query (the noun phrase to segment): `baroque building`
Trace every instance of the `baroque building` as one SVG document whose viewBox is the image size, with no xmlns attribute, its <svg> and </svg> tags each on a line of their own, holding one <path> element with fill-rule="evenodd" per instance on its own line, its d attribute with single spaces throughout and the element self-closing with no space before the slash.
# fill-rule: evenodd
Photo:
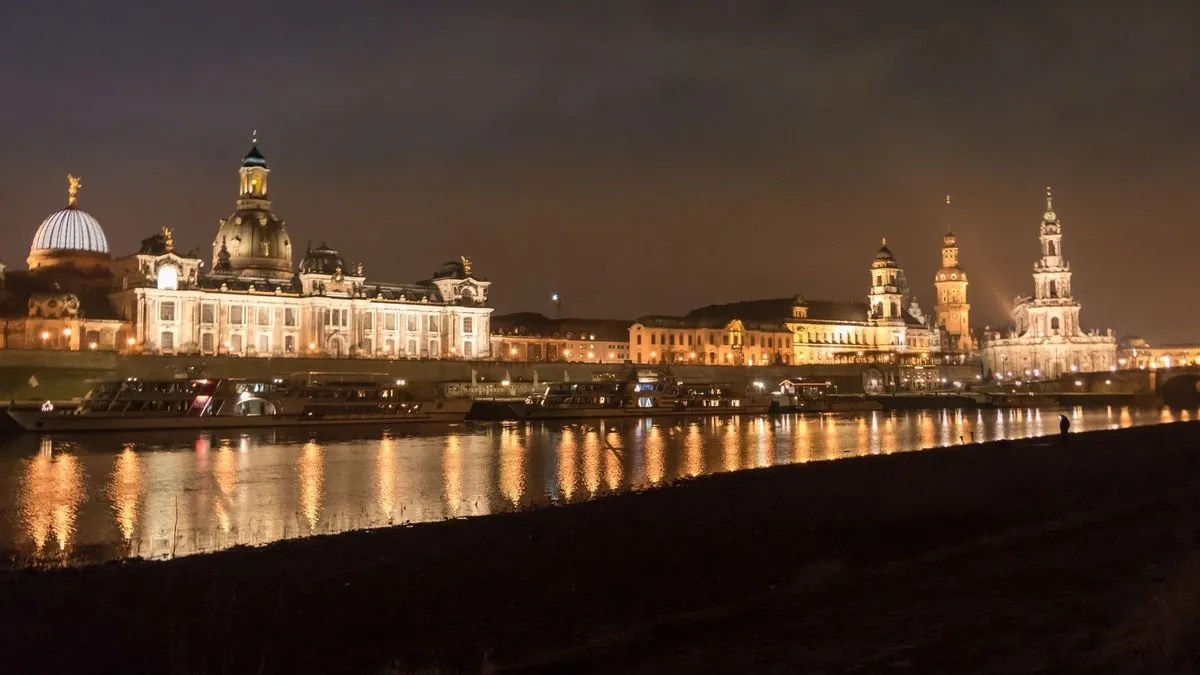
<svg viewBox="0 0 1200 675">
<path fill-rule="evenodd" d="M 909 293 L 901 267 L 884 239 L 870 266 L 870 283 L 865 302 L 808 301 L 802 295 L 709 306 L 695 310 L 682 317 L 660 316 L 640 317 L 629 329 L 630 358 L 636 363 L 701 363 L 713 365 L 753 365 L 873 362 L 929 362 L 941 348 L 940 335 Z"/>
<path fill-rule="evenodd" d="M 72 179 L 68 208 L 50 216 L 37 231 L 29 257 L 29 270 L 20 281 L 24 292 L 15 302 L 8 282 L 0 310 L 7 317 L 21 300 L 28 304 L 28 316 L 5 320 L 5 346 L 80 349 L 79 338 L 94 348 L 147 353 L 285 357 L 316 356 L 379 358 L 490 358 L 488 290 L 491 282 L 477 274 L 466 256 L 443 264 L 430 278 L 410 284 L 368 279 L 361 263 L 348 266 L 339 253 L 328 246 L 308 247 L 298 266 L 293 265 L 293 243 L 284 221 L 273 212 L 268 190 L 269 165 L 255 142 L 241 162 L 236 209 L 220 223 L 212 244 L 211 268 L 196 254 L 176 251 L 172 230 L 165 228 L 143 241 L 138 251 L 112 260 L 99 222 L 76 208 L 77 179 Z M 52 313 L 61 324 L 63 315 L 88 322 L 51 328 L 42 326 Z M 53 338 L 83 334 L 72 341 Z M 21 333 L 21 340 L 9 339 L 10 333 Z"/>
<path fill-rule="evenodd" d="M 1081 306 L 1073 294 L 1070 265 L 1064 257 L 1062 245 L 1062 224 L 1053 209 L 1051 188 L 1046 189 L 1046 208 L 1039 230 L 1041 256 L 1033 268 L 1034 296 L 1016 298 L 1012 314 L 1014 325 L 1006 332 L 987 330 L 982 352 L 985 369 L 999 377 L 1016 376 L 1040 376 L 1055 377 L 1068 372 L 1093 372 L 1116 367 L 1116 341 L 1111 329 L 1104 333 L 1083 331 L 1079 319 Z"/>
</svg>

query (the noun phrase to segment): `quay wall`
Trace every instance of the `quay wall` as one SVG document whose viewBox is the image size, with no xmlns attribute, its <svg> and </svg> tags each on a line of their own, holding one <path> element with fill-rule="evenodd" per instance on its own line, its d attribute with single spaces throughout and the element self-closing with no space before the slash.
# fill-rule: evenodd
<svg viewBox="0 0 1200 675">
<path fill-rule="evenodd" d="M 566 363 L 560 362 L 519 362 L 305 358 L 254 358 L 140 355 L 123 355 L 111 352 L 77 352 L 38 350 L 0 350 L 0 400 L 66 400 L 84 395 L 95 380 L 115 378 L 167 378 L 192 376 L 266 378 L 311 372 L 356 374 L 426 384 L 471 382 L 473 370 L 478 381 L 496 383 L 506 378 L 519 382 L 543 381 L 591 381 L 595 376 L 611 375 L 622 376 L 637 368 L 652 369 L 651 365 Z M 840 393 L 862 393 L 864 374 L 889 368 L 881 365 L 851 364 L 795 366 L 780 365 L 745 367 L 695 365 L 674 365 L 671 372 L 683 380 L 698 382 L 718 382 L 744 386 L 760 380 L 769 388 L 785 378 L 825 379 L 837 386 Z M 972 366 L 942 366 L 945 378 L 971 381 L 977 370 Z"/>
</svg>

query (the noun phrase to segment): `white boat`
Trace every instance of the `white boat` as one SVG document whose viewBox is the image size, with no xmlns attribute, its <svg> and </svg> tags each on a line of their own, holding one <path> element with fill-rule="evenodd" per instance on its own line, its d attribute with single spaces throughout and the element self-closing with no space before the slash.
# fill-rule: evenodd
<svg viewBox="0 0 1200 675">
<path fill-rule="evenodd" d="M 255 381 L 230 378 L 153 380 L 131 378 L 97 384 L 78 405 L 56 407 L 47 403 L 36 409 L 8 408 L 8 415 L 25 431 L 68 432 L 237 428 L 366 424 L 461 422 L 467 417 L 472 401 L 465 399 L 418 401 L 404 385 L 371 381 L 348 381 L 312 376 L 302 379 Z"/>
<path fill-rule="evenodd" d="M 688 384 L 678 381 L 648 381 L 640 377 L 638 381 L 567 382 L 548 384 L 542 394 L 512 406 L 513 413 L 520 420 L 539 420 L 668 416 L 723 415 L 751 415 L 768 413 L 772 404 L 771 397 L 750 392 L 740 393 L 732 386 L 721 384 Z"/>
</svg>

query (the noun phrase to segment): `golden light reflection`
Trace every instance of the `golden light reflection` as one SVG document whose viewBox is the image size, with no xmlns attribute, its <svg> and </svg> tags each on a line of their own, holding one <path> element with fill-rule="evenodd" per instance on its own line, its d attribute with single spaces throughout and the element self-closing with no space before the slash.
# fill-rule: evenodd
<svg viewBox="0 0 1200 675">
<path fill-rule="evenodd" d="M 512 428 L 506 428 L 501 431 L 499 454 L 499 486 L 501 494 L 506 498 L 513 507 L 519 507 L 525 490 L 525 467 L 526 451 L 517 433 Z"/>
<path fill-rule="evenodd" d="M 870 433 L 867 421 L 864 417 L 860 417 L 856 420 L 855 427 L 855 441 L 857 454 L 861 455 L 871 453 L 877 452 L 877 448 L 872 448 Z"/>
<path fill-rule="evenodd" d="M 881 452 L 888 454 L 895 452 L 898 446 L 897 433 L 897 427 L 895 419 L 891 414 L 885 418 L 879 438 L 879 443 Z"/>
<path fill-rule="evenodd" d="M 443 495 L 447 516 L 456 518 L 463 515 L 464 498 L 463 489 L 463 460 L 460 440 L 457 435 L 449 435 L 446 439 L 442 457 Z"/>
<path fill-rule="evenodd" d="M 935 447 L 936 427 L 932 416 L 923 411 L 919 414 L 918 421 L 918 430 L 919 448 L 924 449 Z"/>
<path fill-rule="evenodd" d="M 106 492 L 123 539 L 127 543 L 132 540 L 139 513 L 139 500 L 143 489 L 142 460 L 130 444 L 126 444 L 121 453 L 116 456 Z"/>
<path fill-rule="evenodd" d="M 60 553 L 68 552 L 79 507 L 84 498 L 84 474 L 77 458 L 70 453 L 53 451 L 49 439 L 43 439 L 41 449 L 38 454 L 28 460 L 23 473 L 19 506 L 19 511 L 27 533 L 34 542 L 37 554 L 41 554 L 52 535 Z"/>
<path fill-rule="evenodd" d="M 756 450 L 755 466 L 760 468 L 771 466 L 773 462 L 774 436 L 774 430 L 764 417 L 756 420 L 754 427 L 757 441 Z"/>
<path fill-rule="evenodd" d="M 570 501 L 574 495 L 578 482 L 577 449 L 575 435 L 572 429 L 564 428 L 561 433 L 560 441 L 557 450 L 558 455 L 557 460 L 559 487 L 562 493 L 564 501 Z"/>
<path fill-rule="evenodd" d="M 665 446 L 661 431 L 658 427 L 652 427 L 645 443 L 645 477 L 648 484 L 653 485 L 659 485 L 665 477 Z"/>
<path fill-rule="evenodd" d="M 621 459 L 616 450 L 605 441 L 603 449 L 604 457 L 604 475 L 605 483 L 610 491 L 616 491 L 621 487 L 623 475 L 623 469 Z"/>
<path fill-rule="evenodd" d="M 820 429 L 825 441 L 822 448 L 825 458 L 834 458 L 839 454 L 840 450 L 839 436 L 835 421 L 833 417 L 828 415 L 821 415 L 820 420 Z"/>
<path fill-rule="evenodd" d="M 739 454 L 740 448 L 737 431 L 734 423 L 731 421 L 725 426 L 722 438 L 723 468 L 724 471 L 737 471 L 740 467 L 740 458 Z"/>
<path fill-rule="evenodd" d="M 684 445 L 684 459 L 680 467 L 682 476 L 695 477 L 704 472 L 705 466 L 702 435 L 699 423 L 691 423 L 688 428 L 687 434 Z"/>
<path fill-rule="evenodd" d="M 1127 428 L 1132 426 L 1133 422 L 1129 407 L 1124 405 L 1120 410 L 1118 422 L 1121 428 Z"/>
<path fill-rule="evenodd" d="M 396 452 L 395 441 L 388 432 L 384 432 L 376 452 L 374 485 L 376 494 L 376 502 L 379 514 L 390 522 L 394 520 L 395 513 L 396 487 Z"/>
<path fill-rule="evenodd" d="M 311 531 L 315 531 L 320 518 L 323 498 L 324 474 L 324 456 L 322 447 L 312 440 L 305 444 L 298 461 L 298 468 L 300 484 L 300 506 L 303 514 L 309 525 Z"/>
<path fill-rule="evenodd" d="M 812 450 L 810 437 L 809 420 L 805 415 L 797 415 L 794 422 L 793 441 L 793 461 L 799 463 L 804 463 L 812 460 Z"/>
<path fill-rule="evenodd" d="M 1163 407 L 1160 412 L 1160 423 L 1170 423 L 1176 421 L 1172 410 L 1168 407 Z"/>
<path fill-rule="evenodd" d="M 228 439 L 222 439 L 221 443 L 216 452 L 216 458 L 213 464 L 214 478 L 219 491 L 215 504 L 216 517 L 222 532 L 229 533 L 231 528 L 231 512 L 237 478 L 236 455 Z"/>
<path fill-rule="evenodd" d="M 583 445 L 583 480 L 584 486 L 589 495 L 595 495 L 600 486 L 600 454 L 601 450 L 598 435 L 594 430 L 585 433 Z"/>
</svg>

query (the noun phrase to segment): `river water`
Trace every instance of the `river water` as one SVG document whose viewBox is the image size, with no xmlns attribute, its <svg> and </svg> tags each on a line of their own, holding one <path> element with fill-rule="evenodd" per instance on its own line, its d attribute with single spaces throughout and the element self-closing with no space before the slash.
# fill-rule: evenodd
<svg viewBox="0 0 1200 675">
<path fill-rule="evenodd" d="M 967 442 L 1057 434 L 1059 413 L 1068 414 L 1075 432 L 1197 419 L 1197 412 L 1100 406 L 1096 408 L 875 412 L 853 414 L 622 420 L 575 423 L 462 424 L 388 430 L 375 427 L 204 433 L 155 433 L 60 436 L 19 435 L 0 442 L 0 563 L 12 566 L 80 564 L 132 557 L 165 558 L 324 533 L 488 514 L 549 504 L 578 502 L 607 494 L 664 485 L 681 478 L 776 465 L 907 451 Z"/>
</svg>

